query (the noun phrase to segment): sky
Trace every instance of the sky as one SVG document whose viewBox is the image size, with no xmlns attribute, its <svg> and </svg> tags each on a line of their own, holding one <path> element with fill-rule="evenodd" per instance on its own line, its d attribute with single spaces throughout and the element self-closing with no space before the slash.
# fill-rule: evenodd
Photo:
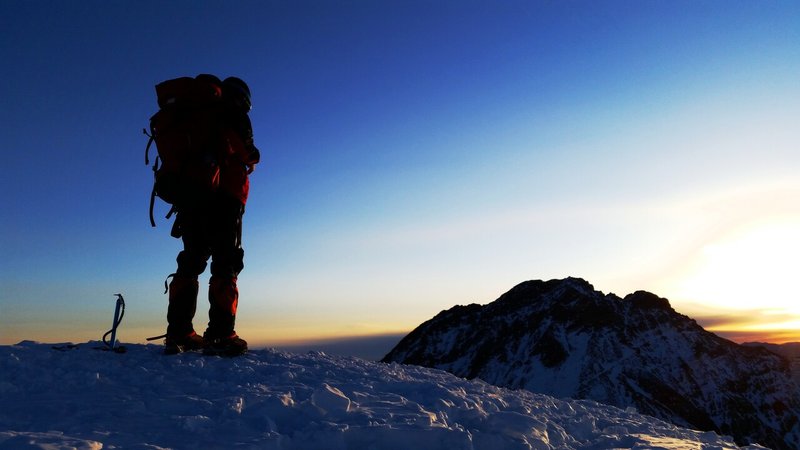
<svg viewBox="0 0 800 450">
<path fill-rule="evenodd" d="M 622 296 L 643 289 L 669 299 L 673 307 L 715 332 L 735 340 L 800 341 L 800 298 L 796 287 L 800 233 L 800 3 L 789 1 L 361 1 L 31 1 L 4 2 L 0 16 L 0 54 L 5 82 L 0 83 L 0 137 L 4 174 L 0 179 L 3 210 L 0 229 L 0 345 L 27 340 L 57 342 L 99 339 L 111 324 L 116 292 L 124 295 L 127 308 L 119 339 L 134 343 L 164 332 L 167 300 L 162 282 L 173 271 L 181 242 L 170 237 L 165 203 L 156 204 L 157 228 L 150 228 L 147 212 L 153 172 L 144 165 L 145 128 L 156 107 L 154 84 L 176 77 L 206 73 L 243 78 L 252 88 L 252 125 L 263 160 L 251 177 L 251 192 L 244 220 L 245 269 L 239 276 L 240 300 L 236 331 L 253 345 L 298 344 L 309 340 L 405 333 L 444 309 L 460 304 L 491 302 L 521 281 L 573 277 L 586 278 L 597 290 Z M 202 288 L 195 328 L 204 330 L 207 306 Z"/>
</svg>

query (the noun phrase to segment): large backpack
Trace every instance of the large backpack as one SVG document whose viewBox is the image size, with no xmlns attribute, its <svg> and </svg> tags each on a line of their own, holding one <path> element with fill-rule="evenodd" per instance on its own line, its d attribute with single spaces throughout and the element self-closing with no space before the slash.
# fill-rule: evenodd
<svg viewBox="0 0 800 450">
<path fill-rule="evenodd" d="M 153 163 L 154 183 L 150 201 L 150 222 L 154 227 L 153 209 L 156 196 L 172 206 L 166 217 L 170 217 L 181 203 L 197 199 L 219 188 L 220 161 L 230 152 L 230 143 L 226 137 L 230 130 L 226 130 L 221 120 L 222 108 L 222 88 L 219 79 L 210 75 L 201 75 L 195 78 L 183 77 L 165 81 L 155 86 L 159 109 L 150 119 L 150 132 L 144 131 L 150 138 L 145 151 L 145 164 L 150 165 L 149 152 L 150 146 L 155 143 L 158 154 Z"/>
</svg>

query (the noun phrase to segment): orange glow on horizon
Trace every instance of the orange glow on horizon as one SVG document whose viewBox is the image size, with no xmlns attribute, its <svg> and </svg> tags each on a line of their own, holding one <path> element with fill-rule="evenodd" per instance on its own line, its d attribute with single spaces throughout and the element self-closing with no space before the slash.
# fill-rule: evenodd
<svg viewBox="0 0 800 450">
<path fill-rule="evenodd" d="M 698 315 L 694 317 L 701 326 L 706 330 L 737 343 L 754 342 L 781 344 L 792 342 L 800 342 L 800 320 L 789 314 L 772 314 L 768 311 L 745 311 L 718 316 L 710 316 Z"/>
<path fill-rule="evenodd" d="M 740 344 L 747 342 L 756 342 L 778 344 L 783 344 L 793 342 L 800 342 L 800 330 L 794 329 L 784 330 L 756 331 L 727 329 L 709 329 L 707 330 L 727 339 Z"/>
</svg>

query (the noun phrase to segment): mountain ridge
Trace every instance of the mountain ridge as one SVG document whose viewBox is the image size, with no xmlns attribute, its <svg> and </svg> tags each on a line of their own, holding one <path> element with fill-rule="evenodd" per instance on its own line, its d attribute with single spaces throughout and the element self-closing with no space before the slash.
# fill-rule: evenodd
<svg viewBox="0 0 800 450">
<path fill-rule="evenodd" d="M 623 408 L 634 407 L 642 412 L 679 425 L 733 435 L 739 444 L 758 443 L 781 449 L 800 448 L 800 398 L 786 359 L 763 348 L 741 346 L 705 330 L 694 320 L 675 311 L 666 299 L 646 291 L 637 291 L 624 297 L 599 292 L 586 280 L 571 277 L 561 280 L 531 280 L 519 284 L 489 304 L 458 306 L 441 312 L 408 334 L 383 360 L 443 369 L 466 378 L 478 378 L 499 386 L 529 390 L 555 396 L 593 400 Z"/>
</svg>

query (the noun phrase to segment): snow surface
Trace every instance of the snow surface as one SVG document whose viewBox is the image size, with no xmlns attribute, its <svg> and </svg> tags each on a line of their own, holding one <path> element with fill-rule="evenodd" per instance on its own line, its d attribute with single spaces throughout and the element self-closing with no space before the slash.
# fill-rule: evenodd
<svg viewBox="0 0 800 450">
<path fill-rule="evenodd" d="M 208 357 L 195 353 L 164 357 L 160 345 L 128 345 L 126 354 L 94 350 L 102 344 L 92 342 L 74 346 L 42 344 L 26 341 L 14 346 L 0 346 L 0 449 L 124 449 L 147 450 L 172 449 L 316 449 L 412 450 L 531 449 L 739 449 L 729 437 L 680 428 L 644 415 L 588 401 L 561 400 L 527 391 L 498 388 L 477 380 L 469 381 L 438 370 L 330 356 L 323 353 L 292 354 L 270 350 L 257 350 L 237 358 Z"/>
</svg>

